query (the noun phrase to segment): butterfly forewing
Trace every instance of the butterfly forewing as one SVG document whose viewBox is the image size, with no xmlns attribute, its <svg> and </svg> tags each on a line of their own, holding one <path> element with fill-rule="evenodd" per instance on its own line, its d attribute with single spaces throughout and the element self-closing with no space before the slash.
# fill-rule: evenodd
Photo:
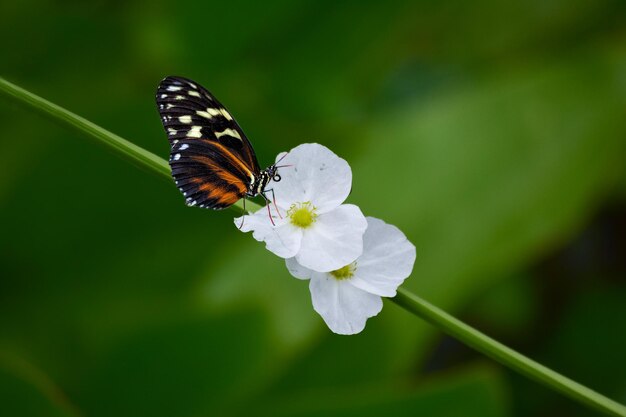
<svg viewBox="0 0 626 417">
<path fill-rule="evenodd" d="M 171 144 L 175 140 L 186 138 L 202 138 L 216 140 L 230 148 L 232 152 L 241 158 L 257 174 L 260 169 L 253 148 L 240 127 L 223 105 L 217 101 L 209 91 L 193 81 L 180 77 L 170 76 L 161 81 L 157 91 L 157 103 L 163 124 Z"/>
<path fill-rule="evenodd" d="M 258 175 L 260 170 L 252 146 L 239 126 L 231 115 L 205 88 L 190 80 L 179 77 L 167 77 L 160 84 L 157 91 L 157 105 L 171 145 L 170 164 L 175 182 L 185 197 L 188 204 L 208 208 L 221 209 L 229 206 L 246 195 L 249 186 Z"/>
</svg>

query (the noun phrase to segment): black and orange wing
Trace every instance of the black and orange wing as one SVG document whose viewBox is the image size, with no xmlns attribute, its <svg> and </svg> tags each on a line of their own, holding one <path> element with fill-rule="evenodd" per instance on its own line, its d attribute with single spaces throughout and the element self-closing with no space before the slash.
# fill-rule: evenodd
<svg viewBox="0 0 626 417">
<path fill-rule="evenodd" d="M 230 206 L 246 194 L 249 185 L 259 173 L 259 166 L 252 147 L 242 130 L 227 110 L 204 88 L 193 81 L 179 77 L 167 77 L 160 84 L 157 91 L 157 105 L 171 145 L 170 164 L 176 185 L 186 198 L 187 204 L 204 208 L 221 209 Z"/>
<path fill-rule="evenodd" d="M 246 165 L 226 147 L 214 140 L 202 139 L 179 139 L 173 146 L 169 162 L 176 185 L 183 194 L 188 205 L 204 208 L 223 209 L 233 204 L 245 195 L 254 175 Z"/>
</svg>

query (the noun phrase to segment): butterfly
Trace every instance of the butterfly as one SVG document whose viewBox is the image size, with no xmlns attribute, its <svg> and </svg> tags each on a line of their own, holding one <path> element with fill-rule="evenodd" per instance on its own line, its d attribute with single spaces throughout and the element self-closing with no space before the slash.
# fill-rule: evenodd
<svg viewBox="0 0 626 417">
<path fill-rule="evenodd" d="M 273 164 L 263 170 L 260 169 L 253 147 L 238 124 L 232 116 L 209 91 L 196 82 L 182 77 L 168 76 L 160 82 L 157 91 L 156 100 L 161 119 L 171 145 L 169 162 L 175 183 L 184 196 L 187 205 L 219 210 L 230 206 L 242 198 L 253 197 L 260 195 L 267 201 L 266 193 L 274 191 L 266 188 L 271 181 L 278 182 L 281 178 L 277 171 L 280 166 Z"/>
</svg>

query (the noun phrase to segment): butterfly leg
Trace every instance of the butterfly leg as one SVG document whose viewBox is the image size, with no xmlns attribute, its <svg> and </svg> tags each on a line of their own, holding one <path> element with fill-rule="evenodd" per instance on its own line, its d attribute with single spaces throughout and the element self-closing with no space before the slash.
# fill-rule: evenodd
<svg viewBox="0 0 626 417">
<path fill-rule="evenodd" d="M 246 213 L 247 213 L 246 210 L 245 205 L 246 207 L 246 198 L 244 194 L 243 201 L 243 210 L 242 221 L 238 229 L 241 230 L 244 224 Z"/>
<path fill-rule="evenodd" d="M 272 217 L 270 207 L 271 204 L 270 203 L 266 196 L 265 197 L 264 193 L 260 193 L 260 194 L 264 199 L 265 200 L 269 218 L 273 226 L 275 226 L 275 223 Z"/>
<path fill-rule="evenodd" d="M 278 215 L 281 220 L 283 218 L 278 207 L 276 203 L 275 194 L 273 189 L 268 189 L 270 190 L 266 190 L 263 192 L 271 192 L 272 194 L 272 200 Z"/>
</svg>

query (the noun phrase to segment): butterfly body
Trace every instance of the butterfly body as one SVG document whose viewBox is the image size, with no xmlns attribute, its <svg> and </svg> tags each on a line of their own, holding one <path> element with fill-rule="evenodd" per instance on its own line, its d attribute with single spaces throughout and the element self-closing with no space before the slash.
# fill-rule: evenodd
<svg viewBox="0 0 626 417">
<path fill-rule="evenodd" d="M 246 197 L 264 196 L 270 181 L 281 181 L 275 164 L 261 171 L 251 144 L 231 114 L 214 98 L 210 92 L 195 82 L 185 78 L 170 76 L 162 80 L 158 87 L 156 98 L 158 109 L 171 146 L 169 161 L 175 183 L 185 198 L 187 205 L 215 209 L 223 209 Z"/>
<path fill-rule="evenodd" d="M 251 197 L 254 197 L 258 195 L 263 194 L 266 188 L 270 181 L 278 182 L 282 178 L 277 173 L 277 166 L 273 164 L 260 172 L 259 176 L 255 178 L 254 182 L 250 184 L 250 190 L 247 194 Z"/>
</svg>

